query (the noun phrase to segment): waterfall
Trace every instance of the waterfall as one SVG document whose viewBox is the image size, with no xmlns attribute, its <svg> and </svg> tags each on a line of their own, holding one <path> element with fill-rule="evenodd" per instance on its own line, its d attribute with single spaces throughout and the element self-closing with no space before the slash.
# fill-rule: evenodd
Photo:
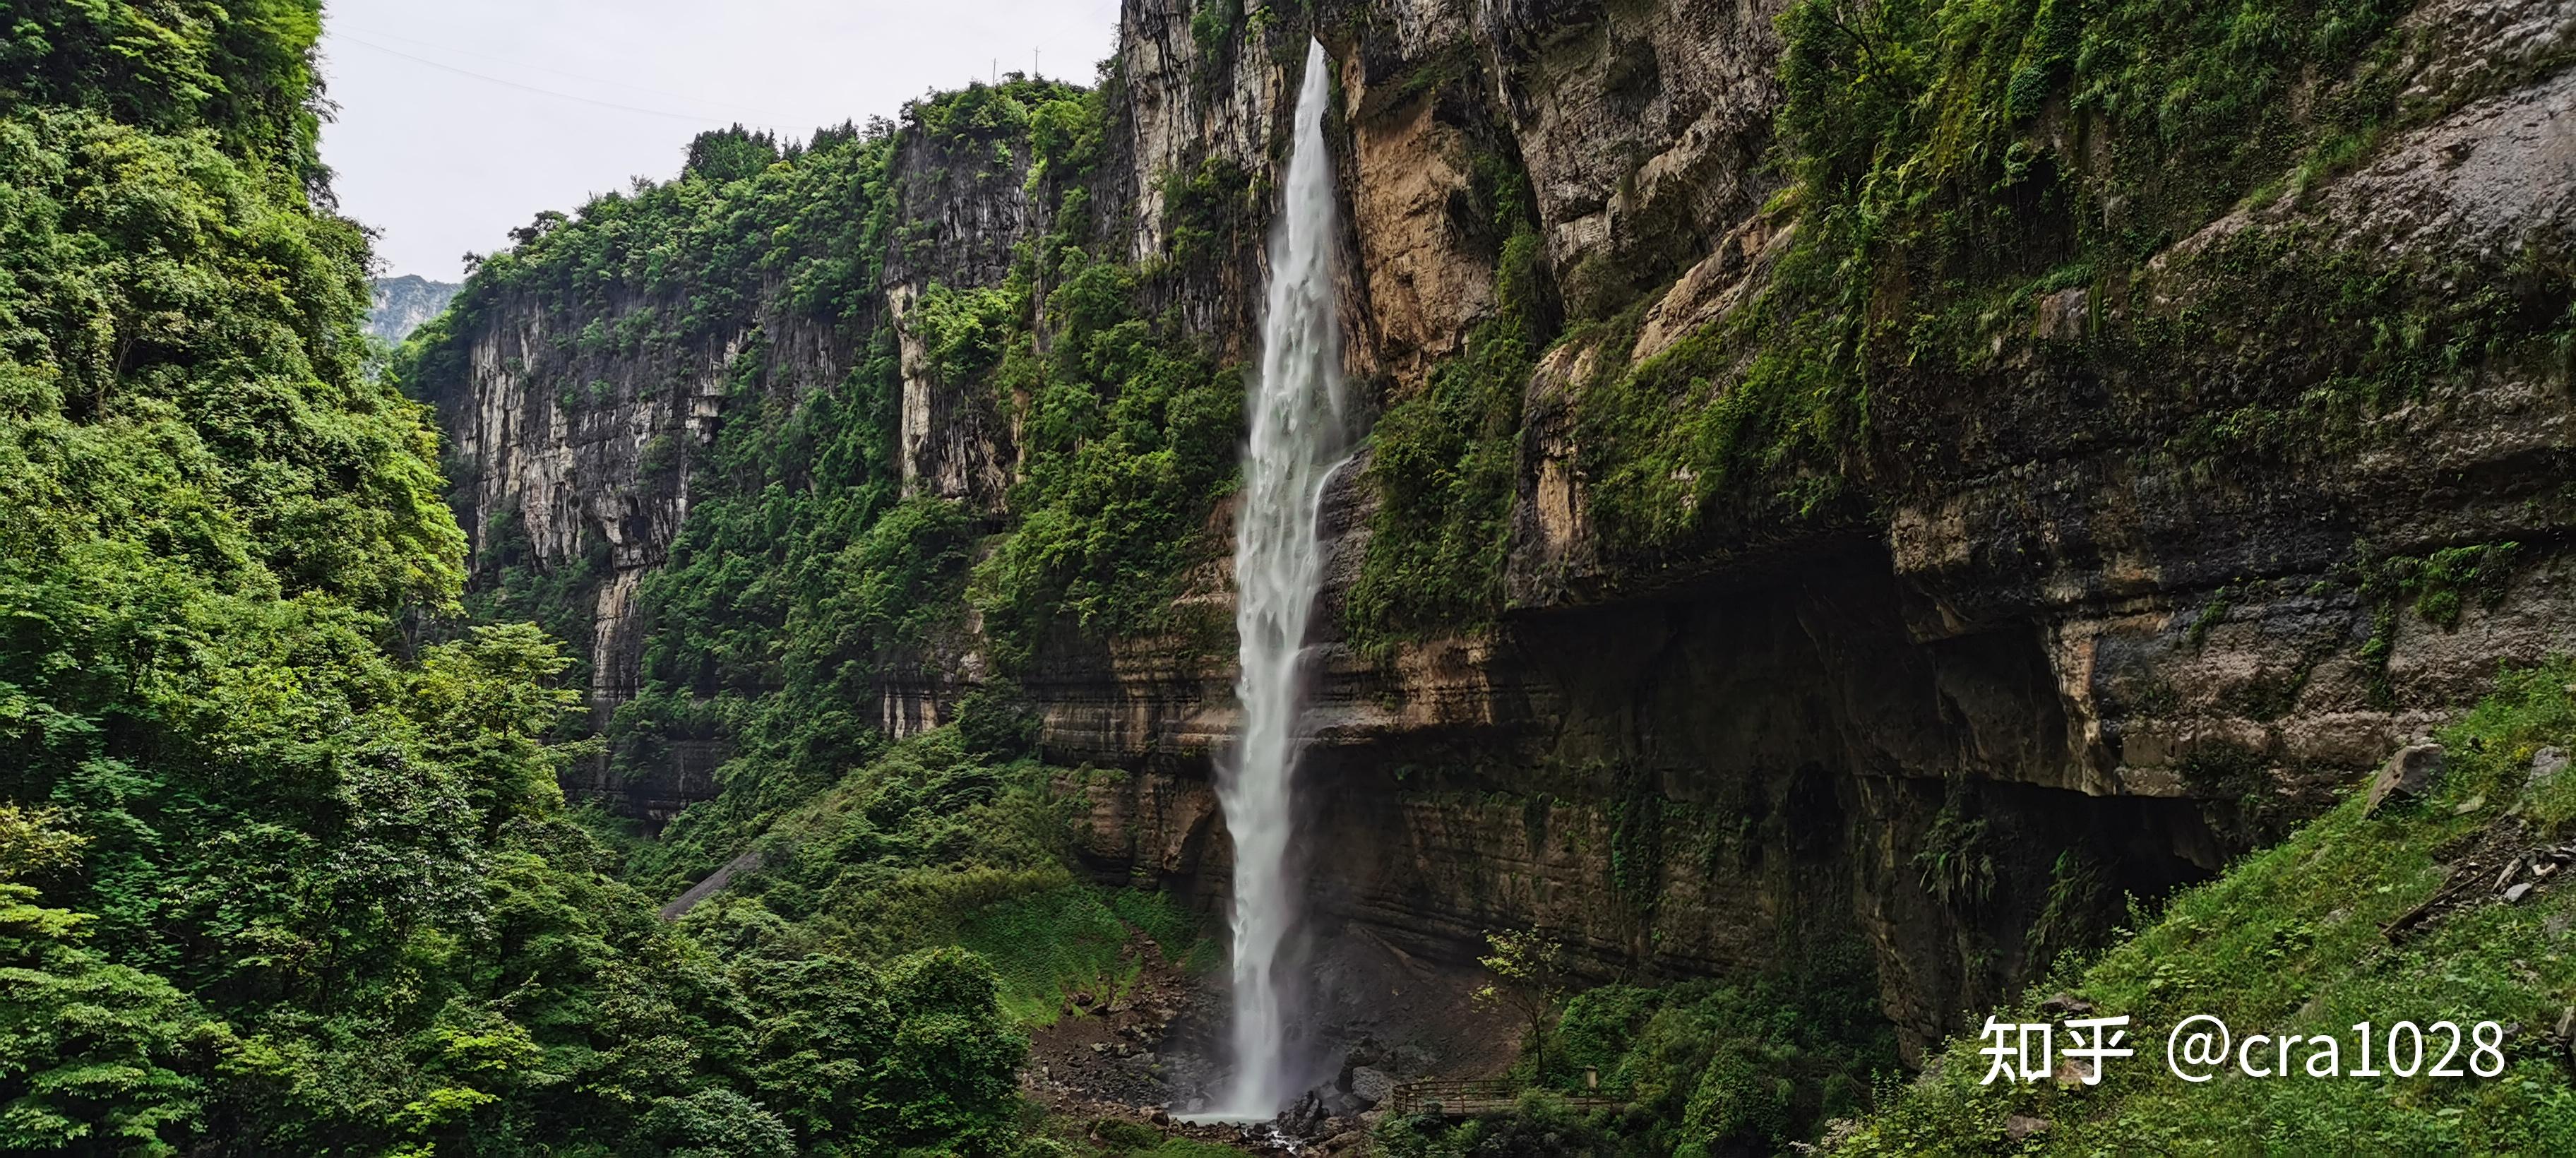
<svg viewBox="0 0 2576 1158">
<path fill-rule="evenodd" d="M 1223 1099 L 1230 1117 L 1269 1118 L 1297 1094 L 1288 1062 L 1289 999 L 1277 970 L 1298 914 L 1298 889 L 1290 874 L 1294 777 L 1300 749 L 1305 635 L 1323 576 L 1318 524 L 1323 487 L 1348 452 L 1335 285 L 1336 207 L 1322 124 L 1330 87 L 1323 47 L 1310 41 L 1279 215 L 1271 235 L 1259 378 L 1252 384 L 1235 555 L 1241 732 L 1219 775 L 1219 798 L 1235 852 L 1232 925 L 1233 1080 Z"/>
</svg>

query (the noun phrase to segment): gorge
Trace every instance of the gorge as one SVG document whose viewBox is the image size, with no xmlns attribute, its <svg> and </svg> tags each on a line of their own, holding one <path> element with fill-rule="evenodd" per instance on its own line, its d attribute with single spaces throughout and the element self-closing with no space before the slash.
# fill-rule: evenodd
<svg viewBox="0 0 2576 1158">
<path fill-rule="evenodd" d="M 2185 182 L 2172 155 L 2217 144 L 2130 134 L 2118 113 L 2034 106 L 1991 144 L 2049 158 L 1969 285 L 1926 300 L 1940 360 L 1884 370 L 1860 411 L 1715 411 L 1736 427 L 1693 426 L 1672 408 L 1727 381 L 1757 408 L 1772 372 L 1723 335 L 1791 343 L 1770 302 L 1844 289 L 1779 285 L 1823 239 L 1781 207 L 1780 125 L 1828 112 L 1783 101 L 1782 76 L 1840 58 L 1780 56 L 1801 15 L 1718 7 L 1362 5 L 1254 24 L 1166 0 L 1135 0 L 1098 95 L 1097 158 L 1083 175 L 1046 153 L 1048 123 L 942 128 L 919 111 L 885 176 L 903 233 L 833 327 L 772 278 L 719 288 L 701 276 L 569 307 L 491 277 L 450 338 L 458 369 L 423 380 L 457 442 L 461 507 L 488 576 L 506 516 L 548 568 L 605 553 L 574 603 L 600 720 L 650 678 L 636 592 L 681 537 L 713 434 L 749 396 L 783 407 L 856 373 L 889 334 L 903 488 L 1005 527 L 1047 461 L 1045 388 L 1014 378 L 1012 347 L 961 359 L 930 303 L 984 286 L 1010 297 L 1002 331 L 1043 359 L 1068 341 L 1050 245 L 1138 264 L 1141 313 L 1229 361 L 1253 350 L 1258 242 L 1289 147 L 1304 36 L 1320 34 L 1340 87 L 1329 125 L 1344 199 L 1348 364 L 1380 432 L 1325 494 L 1326 609 L 1311 763 L 1324 917 L 1456 962 L 1491 928 L 1549 926 L 1590 969 L 1681 975 L 1776 966 L 1787 946 L 1847 939 L 1873 959 L 1879 997 L 1910 1055 L 2012 989 L 2039 965 L 2025 931 L 2077 880 L 2106 930 L 2123 891 L 2153 897 L 2272 837 L 2481 686 L 2499 661 L 2533 663 L 2570 643 L 2559 592 L 2564 402 L 2544 349 L 2566 295 L 2540 264 L 2564 207 L 2505 195 L 2564 171 L 2550 119 L 2444 170 L 2443 143 L 2554 100 L 2556 79 L 2497 66 L 2501 44 L 2557 44 L 2543 9 L 2498 24 L 2440 4 L 2370 26 L 2414 55 L 2387 63 L 2335 46 L 2339 84 L 2425 86 L 2375 138 L 2378 161 L 2320 171 L 2297 196 L 2228 212 L 2239 192 L 2293 170 L 2317 124 L 2265 115 Z M 1169 612 L 1034 637 L 1012 671 L 1050 762 L 1127 770 L 1090 787 L 1085 855 L 1100 871 L 1222 891 L 1231 868 L 1210 775 L 1236 722 L 1224 645 L 1191 625 L 1227 611 L 1229 581 L 1202 543 L 1162 584 Z M 994 662 L 972 630 L 893 661 L 867 691 L 889 736 L 948 720 Z M 659 735 L 583 784 L 650 814 L 711 793 L 719 747 L 686 732 Z M 2382 264 L 2495 262 L 2478 314 L 2420 301 L 2405 274 L 2338 289 L 2348 246 Z M 2354 292 L 2429 329 L 2393 348 L 2307 309 Z M 634 356 L 573 339 L 584 328 L 662 325 L 679 308 L 702 332 Z M 2291 240 L 2319 255 L 2253 284 L 2228 271 Z M 592 409 L 556 406 L 553 381 L 607 382 Z M 2456 373 L 2417 369 L 2462 341 L 2494 352 Z M 1923 866 L 1969 857 L 1974 905 Z M 2199 59 L 2186 26 L 2163 35 L 2181 68 Z M 2441 578 L 2382 578 L 2440 556 Z"/>
<path fill-rule="evenodd" d="M 1209 1145 L 1400 1156 L 2213 1151 L 2576 1151 L 2576 894 L 2557 882 L 2576 855 L 2576 555 L 2576 5 L 2556 1 L 1120 0 L 1116 53 L 1086 85 L 1010 73 L 795 139 L 740 127 L 699 134 L 676 175 L 537 214 L 395 351 L 363 338 L 370 240 L 332 206 L 307 0 L 28 6 L 0 92 L 0 953 L 0 1143 L 221 1153 L 1204 1155 Z M 2086 1083 L 1979 1084 L 1979 1026 L 2132 1014 L 2142 1042 L 2194 1012 L 2301 1032 L 2401 1017 L 2510 1025 L 2505 1078 L 2180 1084 L 2149 1066 Z"/>
</svg>

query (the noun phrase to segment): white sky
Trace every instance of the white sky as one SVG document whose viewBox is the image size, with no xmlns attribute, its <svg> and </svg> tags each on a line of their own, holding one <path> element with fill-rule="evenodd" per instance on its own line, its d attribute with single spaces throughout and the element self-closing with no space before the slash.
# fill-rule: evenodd
<svg viewBox="0 0 2576 1158">
<path fill-rule="evenodd" d="M 442 0 L 328 0 L 322 56 L 328 96 L 340 109 L 320 140 L 344 213 L 382 232 L 376 249 L 388 273 L 459 280 L 462 254 L 506 248 L 506 232 L 548 208 L 569 211 L 593 194 L 626 187 L 631 176 L 674 177 L 694 133 L 739 121 L 802 139 L 818 126 L 895 115 L 903 101 L 1000 71 L 1029 70 L 1034 49 L 1041 74 L 1089 83 L 1114 46 L 1118 0 Z"/>
</svg>

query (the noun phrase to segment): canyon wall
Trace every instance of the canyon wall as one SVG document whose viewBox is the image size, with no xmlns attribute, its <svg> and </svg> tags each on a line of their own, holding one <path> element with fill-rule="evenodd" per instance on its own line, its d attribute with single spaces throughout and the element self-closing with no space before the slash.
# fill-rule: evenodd
<svg viewBox="0 0 2576 1158">
<path fill-rule="evenodd" d="M 1193 177 L 1268 189 L 1309 31 L 1336 61 L 1350 370 L 1379 410 L 1419 393 L 1501 306 L 1485 173 L 1524 182 L 1558 330 L 1521 391 L 1499 617 L 1367 648 L 1321 639 L 1307 843 L 1323 926 L 1433 961 L 1463 962 L 1487 929 L 1539 926 L 1561 935 L 1597 975 L 1675 976 L 1775 969 L 1845 946 L 1875 962 L 1883 1005 L 1913 1049 L 2120 918 L 2120 900 L 2199 879 L 2319 808 L 2402 741 L 2476 696 L 2498 668 L 2576 647 L 2569 569 L 2571 407 L 2566 357 L 2467 354 L 2334 440 L 2286 437 L 2259 454 L 2210 449 L 2203 422 L 2314 388 L 2318 349 L 2366 345 L 2382 319 L 2320 315 L 2147 359 L 2110 335 L 2240 308 L 2220 254 L 2240 236 L 2284 236 L 2429 279 L 2561 278 L 2575 214 L 2575 5 L 2425 3 L 2389 33 L 2388 69 L 2409 110 L 2331 167 L 2279 159 L 2296 192 L 2240 206 L 2158 246 L 2135 278 L 2049 285 L 1977 320 L 1992 344 L 1877 380 L 1824 502 L 1718 504 L 1689 535 L 1647 545 L 1605 527 L 1585 412 L 1607 367 L 1648 365 L 1755 307 L 1799 229 L 1774 141 L 1781 91 L 1779 3 L 1402 0 L 1318 4 L 1312 29 L 1271 7 L 1212 21 L 1188 0 L 1126 0 L 1090 207 L 1092 243 L 1141 264 L 1173 259 L 1176 189 Z M 441 396 L 480 569 L 495 568 L 493 519 L 512 510 L 536 559 L 562 567 L 606 546 L 593 617 L 593 705 L 604 715 L 635 687 L 631 594 L 687 518 L 690 474 L 653 453 L 723 423 L 738 341 L 720 336 L 680 363 L 550 362 L 539 312 L 502 306 L 476 318 L 472 377 Z M 1221 899 L 1226 853 L 1208 779 L 1231 722 L 1230 641 L 1178 634 L 1055 639 L 1015 673 L 1045 721 L 1040 746 L 1090 804 L 1080 852 L 1105 877 L 1141 874 Z M 900 151 L 903 215 L 919 232 L 889 260 L 875 309 L 900 338 L 902 484 L 1007 521 L 1021 415 L 982 383 L 943 382 L 905 319 L 929 286 L 996 286 L 1011 276 L 1012 249 L 1055 225 L 1022 156 L 1001 167 L 922 138 Z M 1153 306 L 1238 357 L 1252 340 L 1261 257 L 1256 227 L 1147 289 Z M 793 401 L 861 356 L 778 294 L 743 312 L 766 352 L 765 389 Z M 877 715 L 892 734 L 940 722 L 992 666 L 967 645 L 884 682 Z M 1366 559 L 1379 501 L 1366 457 L 1340 476 L 1327 508 L 1334 622 Z M 645 782 L 582 784 L 656 813 L 711 793 L 712 738 Z M 2120 145 L 2075 115 L 2041 114 L 2031 139 L 2112 172 Z M 1222 560 L 1194 572 L 1185 604 L 1225 606 Z M 560 381 L 610 384 L 578 415 L 556 405 Z"/>
<path fill-rule="evenodd" d="M 2053 898 L 2098 907 L 2200 878 L 2327 802 L 2404 739 L 2478 694 L 2499 664 L 2532 662 L 2576 644 L 2566 584 L 2570 413 L 2565 365 L 2490 366 L 2384 416 L 2365 450 L 2303 461 L 2215 463 L 2175 450 L 2168 375 L 2267 372 L 2256 359 L 2068 373 L 2064 353 L 2089 337 L 2085 289 L 2039 298 L 1983 367 L 1888 390 L 1870 442 L 1851 464 L 1876 500 L 1851 517 L 1785 525 L 1754 516 L 1684 552 L 1627 554 L 1591 526 L 1572 398 L 1602 356 L 1640 363 L 1749 300 L 1787 229 L 1762 207 L 1778 182 L 1761 167 L 1777 97 L 1771 12 L 1736 5 L 1376 5 L 1326 25 L 1341 66 L 1355 253 L 1354 369 L 1388 397 L 1413 389 L 1493 305 L 1493 260 L 1459 218 L 1473 149 L 1507 149 L 1526 167 L 1550 269 L 1568 300 L 1643 288 L 1651 302 L 1628 350 L 1577 337 L 1553 348 L 1527 386 L 1508 564 L 1509 611 L 1494 630 L 1364 658 L 1328 640 L 1318 692 L 1314 858 L 1325 910 L 1439 955 L 1504 926 L 1557 929 L 1605 972 L 1693 973 L 1764 967 L 1806 940 L 1852 934 L 1875 950 L 1886 1006 L 1909 1042 L 1929 1040 L 2024 977 Z M 2471 255 L 2564 245 L 2575 135 L 2554 115 L 2569 77 L 2487 78 L 2566 42 L 2569 9 L 2527 4 L 2508 20 L 2434 4 L 2409 19 L 2420 85 L 2492 86 L 2454 113 L 2398 135 L 2294 209 L 2347 245 Z M 1091 853 L 1107 864 L 1184 874 L 1222 850 L 1205 768 L 1226 732 L 1226 671 L 1135 642 L 1029 682 L 1048 704 L 1050 753 L 1140 771 L 1094 793 Z M 2515 544 L 2468 598 L 2427 603 L 2371 590 L 2365 564 Z M 1337 605 L 1367 544 L 1365 466 L 1336 504 Z M 1163 158 L 1237 147 L 1230 134 L 1137 148 Z M 1962 855 L 1992 880 L 1966 896 L 1939 878 Z M 2249 223 L 2241 212 L 2174 246 L 2184 252 Z M 1167 37 L 1140 54 L 1132 22 L 1128 67 L 1169 58 Z M 2207 292 L 2178 275 L 2161 293 Z"/>
</svg>

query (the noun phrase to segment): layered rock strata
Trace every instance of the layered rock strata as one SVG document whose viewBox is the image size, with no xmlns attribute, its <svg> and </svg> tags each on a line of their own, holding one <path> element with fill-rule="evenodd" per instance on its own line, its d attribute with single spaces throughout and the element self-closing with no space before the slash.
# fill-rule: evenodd
<svg viewBox="0 0 2576 1158">
<path fill-rule="evenodd" d="M 2497 668 L 2576 647 L 2565 543 L 2576 518 L 2567 366 L 2503 363 L 2432 386 L 2348 448 L 2265 462 L 2215 461 L 2176 449 L 2171 379 L 2206 365 L 2088 368 L 2076 357 L 2105 325 L 2205 293 L 2189 259 L 2240 231 L 2289 225 L 2389 258 L 2564 253 L 2576 220 L 2576 121 L 2566 111 L 2576 11 L 2563 4 L 2426 4 L 2403 26 L 2409 100 L 2449 102 L 2298 196 L 2240 210 L 2175 243 L 2130 295 L 2063 289 L 1996 323 L 1995 356 L 1974 370 L 1886 388 L 1849 468 L 1872 500 L 1825 520 L 1727 525 L 1684 549 L 1638 552 L 1601 534 L 1578 412 L 1598 362 L 1638 363 L 1753 301 L 1793 232 L 1770 201 L 1778 4 L 1419 1 L 1320 4 L 1314 29 L 1265 16 L 1213 44 L 1195 33 L 1189 0 L 1127 0 L 1094 206 L 1098 245 L 1149 262 L 1168 252 L 1168 191 L 1196 174 L 1270 182 L 1305 36 L 1319 34 L 1337 64 L 1351 370 L 1379 405 L 1417 390 L 1495 307 L 1497 240 L 1481 218 L 1480 165 L 1525 176 L 1550 281 L 1566 305 L 1642 299 L 1634 331 L 1580 333 L 1547 351 L 1526 386 L 1500 625 L 1367 657 L 1324 639 L 1306 844 L 1322 920 L 1436 960 L 1465 961 L 1486 929 L 1555 929 L 1600 976 L 1773 970 L 1842 946 L 1871 956 L 1887 1014 L 1916 1047 L 2007 992 L 2064 943 L 2055 921 L 2097 930 L 2120 903 L 2199 878 L 2319 807 L 2413 734 L 2477 695 Z M 630 594 L 687 514 L 688 478 L 653 476 L 647 450 L 722 421 L 723 344 L 692 365 L 602 368 L 615 402 L 576 417 L 555 410 L 534 315 L 499 311 L 476 338 L 473 379 L 444 404 L 473 527 L 515 510 L 538 557 L 560 563 L 607 542 L 614 572 L 599 586 L 593 703 L 606 711 L 635 683 Z M 1090 805 L 1081 850 L 1105 876 L 1161 878 L 1221 902 L 1227 854 L 1207 778 L 1231 725 L 1229 656 L 1199 638 L 1067 642 L 1033 658 L 1019 683 L 1045 711 L 1044 748 Z M 897 330 L 928 285 L 998 285 L 1013 247 L 1049 226 L 1010 172 L 973 182 L 927 154 L 906 161 L 907 211 L 938 238 L 889 267 L 882 314 Z M 1016 461 L 1010 418 L 980 384 L 941 382 L 906 342 L 900 455 L 906 484 L 1005 515 Z M 1234 354 L 1252 340 L 1258 230 L 1155 301 Z M 834 379 L 853 356 L 775 304 L 755 312 L 782 388 Z M 2501 562 L 2451 599 L 2393 598 L 2368 578 L 2380 562 L 2470 548 Z M 1365 462 L 1342 475 L 1327 516 L 1334 610 L 1364 558 L 1374 507 Z M 880 713 L 894 733 L 938 722 L 980 665 L 889 683 Z M 658 809 L 704 793 L 705 755 L 634 794 Z M 1221 567 L 1188 598 L 1222 605 Z"/>
</svg>

